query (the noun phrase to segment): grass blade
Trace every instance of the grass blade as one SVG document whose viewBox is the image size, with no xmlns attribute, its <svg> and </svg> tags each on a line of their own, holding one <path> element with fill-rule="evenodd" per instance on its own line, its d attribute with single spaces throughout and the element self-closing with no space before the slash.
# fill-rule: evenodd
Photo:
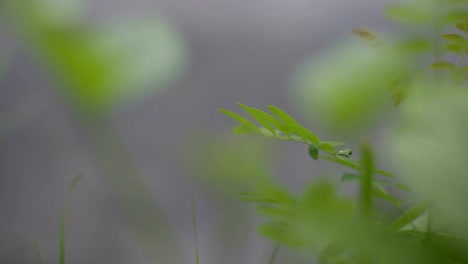
<svg viewBox="0 0 468 264">
<path fill-rule="evenodd" d="M 36 254 L 37 255 L 39 264 L 43 264 L 43 259 L 39 245 L 38 241 L 34 237 L 33 242 L 33 244 Z"/>
<path fill-rule="evenodd" d="M 191 204 L 192 206 L 192 221 L 194 238 L 195 246 L 195 258 L 196 258 L 195 262 L 196 264 L 200 264 L 199 251 L 199 246 L 198 237 L 197 226 L 196 211 L 195 200 L 193 195 L 193 193 L 191 198 L 192 202 Z"/>
<path fill-rule="evenodd" d="M 422 201 L 413 207 L 408 210 L 397 219 L 393 222 L 392 227 L 398 229 L 403 227 L 410 223 L 411 223 L 420 216 L 425 213 L 426 213 L 430 206 L 430 205 L 431 204 L 426 201 Z"/>
<path fill-rule="evenodd" d="M 72 190 L 83 176 L 83 173 L 80 173 L 73 178 L 67 189 L 67 196 L 65 200 L 64 206 L 62 209 L 60 225 L 59 242 L 59 264 L 65 264 L 66 248 L 66 218 L 68 206 L 68 204 Z"/>
<path fill-rule="evenodd" d="M 269 262 L 268 260 L 268 264 L 274 264 L 275 261 L 280 248 L 279 244 L 276 244 L 271 256 L 270 257 Z"/>
<path fill-rule="evenodd" d="M 363 144 L 361 148 L 362 156 L 362 166 L 363 164 L 362 172 L 360 193 L 359 193 L 361 212 L 364 219 L 368 219 L 371 217 L 373 208 L 373 189 L 374 163 L 373 156 L 372 152 L 370 148 L 367 144 Z"/>
</svg>

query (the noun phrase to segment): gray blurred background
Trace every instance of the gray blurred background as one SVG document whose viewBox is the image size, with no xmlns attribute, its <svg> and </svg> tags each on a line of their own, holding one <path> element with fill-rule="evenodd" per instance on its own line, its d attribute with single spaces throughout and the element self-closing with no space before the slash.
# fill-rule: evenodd
<svg viewBox="0 0 468 264">
<path fill-rule="evenodd" d="M 189 61 L 185 73 L 165 91 L 119 109 L 114 116 L 117 127 L 164 213 L 176 232 L 182 252 L 192 259 L 194 249 L 190 197 L 194 193 L 198 211 L 201 264 L 266 263 L 273 246 L 255 232 L 255 222 L 240 223 L 238 217 L 249 209 L 242 206 L 225 207 L 220 196 L 194 178 L 184 164 L 181 152 L 188 133 L 193 130 L 208 130 L 214 132 L 228 132 L 234 123 L 216 111 L 218 107 L 236 109 L 236 101 L 262 108 L 272 103 L 296 115 L 288 90 L 291 74 L 295 66 L 307 57 L 323 51 L 332 43 L 345 39 L 353 28 L 366 27 L 377 29 L 387 26 L 382 14 L 382 7 L 390 0 L 236 0 L 86 0 L 85 4 L 92 20 L 101 21 L 108 17 L 159 13 L 169 19 L 181 33 L 189 50 Z M 57 263 L 60 212 L 69 182 L 80 171 L 86 175 L 74 191 L 69 210 L 67 257 L 68 263 L 152 263 L 140 249 L 125 222 L 121 206 L 104 179 L 98 175 L 90 149 L 84 141 L 77 124 L 67 111 L 61 96 L 52 88 L 56 83 L 33 55 L 6 30 L 2 27 L 0 51 L 15 46 L 15 53 L 0 86 L 0 112 L 14 114 L 14 118 L 2 116 L 4 123 L 0 136 L 0 263 L 38 263 L 32 248 L 33 237 L 39 241 L 45 263 Z M 289 159 L 280 165 L 280 172 L 288 172 L 285 178 L 292 186 L 299 185 L 312 174 L 319 174 L 321 169 L 310 164 L 303 148 L 293 146 L 284 149 Z M 277 263 L 304 263 L 282 250 Z M 216 232 L 215 226 L 228 221 L 229 226 L 222 233 Z"/>
</svg>

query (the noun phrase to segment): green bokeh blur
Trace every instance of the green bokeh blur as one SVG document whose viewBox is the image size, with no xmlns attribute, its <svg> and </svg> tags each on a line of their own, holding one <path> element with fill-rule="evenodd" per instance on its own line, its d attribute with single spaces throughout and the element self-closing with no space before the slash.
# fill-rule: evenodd
<svg viewBox="0 0 468 264">
<path fill-rule="evenodd" d="M 109 111 L 122 104 L 148 95 L 153 92 L 160 91 L 169 85 L 175 78 L 180 76 L 186 62 L 186 50 L 182 39 L 174 27 L 162 18 L 154 15 L 143 18 L 117 18 L 97 25 L 89 22 L 86 18 L 84 10 L 80 8 L 80 2 L 72 0 L 63 1 L 53 0 L 42 1 L 28 0 L 23 1 L 7 0 L 4 4 L 4 11 L 8 18 L 9 24 L 27 44 L 34 51 L 39 53 L 41 59 L 56 75 L 61 82 L 60 88 L 64 95 L 82 112 L 89 114 L 96 114 Z"/>
</svg>

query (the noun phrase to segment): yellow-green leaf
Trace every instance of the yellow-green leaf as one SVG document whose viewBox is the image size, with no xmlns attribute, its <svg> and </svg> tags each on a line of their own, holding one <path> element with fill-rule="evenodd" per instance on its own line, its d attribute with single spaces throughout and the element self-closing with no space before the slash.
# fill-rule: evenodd
<svg viewBox="0 0 468 264">
<path fill-rule="evenodd" d="M 448 69 L 452 70 L 456 67 L 455 66 L 453 63 L 449 62 L 440 61 L 442 62 L 436 62 L 430 65 L 430 68 L 435 69 Z"/>
</svg>

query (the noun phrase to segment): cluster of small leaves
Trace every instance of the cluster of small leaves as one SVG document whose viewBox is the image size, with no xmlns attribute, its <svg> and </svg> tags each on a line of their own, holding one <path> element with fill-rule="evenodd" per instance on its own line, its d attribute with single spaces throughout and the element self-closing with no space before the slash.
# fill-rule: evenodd
<svg viewBox="0 0 468 264">
<path fill-rule="evenodd" d="M 468 20 L 465 20 L 456 24 L 455 27 L 459 32 L 455 33 L 450 33 L 442 34 L 441 37 L 445 40 L 444 47 L 444 51 L 451 53 L 457 54 L 458 59 L 457 59 L 456 63 L 446 60 L 442 60 L 432 63 L 429 67 L 435 70 L 447 70 L 451 73 L 456 85 L 464 84 L 467 80 L 465 76 L 468 71 L 468 65 L 463 64 L 465 56 L 468 52 L 468 41 L 466 38 L 468 34 Z"/>
<path fill-rule="evenodd" d="M 427 236 L 428 213 L 432 203 L 423 200 L 404 212 L 401 208 L 401 201 L 389 193 L 385 188 L 389 185 L 409 192 L 409 187 L 391 180 L 394 176 L 386 171 L 376 169 L 371 152 L 363 148 L 364 155 L 362 160 L 352 160 L 348 149 L 336 150 L 332 148 L 318 149 L 323 142 L 308 129 L 303 127 L 287 113 L 274 106 L 267 107 L 276 117 L 258 109 L 239 104 L 259 125 L 240 115 L 228 110 L 220 109 L 220 111 L 241 123 L 234 129 L 235 133 L 253 133 L 276 139 L 299 142 L 309 145 L 309 153 L 313 150 L 312 158 L 316 160 L 315 151 L 322 150 L 328 154 L 319 158 L 334 162 L 354 171 L 354 173 L 344 173 L 341 178 L 341 182 L 356 182 L 361 184 L 360 199 L 355 200 L 338 196 L 332 184 L 324 182 L 310 185 L 302 195 L 298 196 L 286 190 L 284 186 L 272 184 L 260 186 L 255 191 L 239 193 L 239 198 L 243 201 L 255 204 L 256 211 L 267 219 L 259 228 L 261 233 L 279 244 L 293 248 L 311 250 L 318 253 L 320 261 L 325 264 L 346 263 L 361 263 L 369 258 L 390 261 L 394 263 L 433 263 L 450 258 L 456 263 L 462 263 L 466 259 L 464 253 L 458 248 L 453 250 L 452 245 L 445 245 L 447 237 L 432 230 L 433 242 L 439 248 L 447 248 L 450 253 L 431 256 L 431 253 L 418 247 L 414 242 L 424 240 Z M 402 213 L 387 225 L 378 221 L 363 222 L 358 207 L 371 214 L 376 209 L 372 205 L 372 197 L 382 198 L 394 204 Z M 407 253 L 401 255 L 389 253 L 386 247 Z M 380 174 L 388 179 L 376 178 Z M 425 259 L 429 256 L 435 259 Z"/>
<path fill-rule="evenodd" d="M 359 182 L 365 170 L 362 161 L 351 159 L 352 151 L 346 148 L 340 149 L 335 148 L 345 144 L 337 141 L 321 141 L 318 136 L 306 128 L 302 126 L 290 115 L 276 106 L 270 105 L 267 107 L 275 116 L 256 108 L 250 107 L 240 103 L 239 106 L 251 117 L 259 124 L 257 125 L 247 118 L 229 110 L 220 108 L 219 111 L 239 122 L 239 125 L 234 128 L 233 133 L 238 134 L 253 133 L 272 138 L 291 141 L 298 142 L 308 145 L 309 156 L 315 160 L 321 159 L 336 163 L 354 171 L 351 173 L 344 173 L 341 178 L 341 182 Z M 395 177 L 390 173 L 383 170 L 376 169 L 372 172 L 388 179 L 375 179 L 377 180 L 373 181 L 373 189 L 372 191 L 375 196 L 388 201 L 397 206 L 400 206 L 399 201 L 386 190 L 386 187 L 392 186 L 407 191 L 411 189 L 407 186 L 389 179 Z M 326 155 L 319 155 L 320 151 Z"/>
</svg>

